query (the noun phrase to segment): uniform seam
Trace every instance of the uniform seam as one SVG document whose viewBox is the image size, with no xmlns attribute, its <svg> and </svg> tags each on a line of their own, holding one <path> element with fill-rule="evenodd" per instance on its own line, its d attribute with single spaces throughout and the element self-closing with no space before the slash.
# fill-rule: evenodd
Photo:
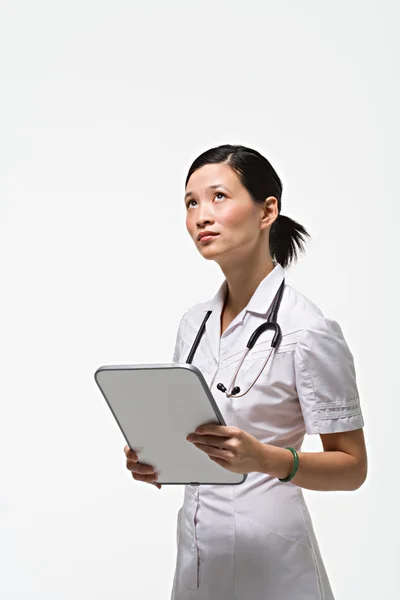
<svg viewBox="0 0 400 600">
<path fill-rule="evenodd" d="M 294 540 L 274 531 L 271 529 L 267 529 L 262 525 L 243 515 L 242 513 L 238 512 L 234 509 L 233 511 L 235 515 L 237 515 L 253 525 L 260 528 L 265 531 L 267 535 L 271 534 L 277 536 L 290 543 L 305 548 L 310 549 L 310 544 L 308 545 L 298 541 Z"/>
<path fill-rule="evenodd" d="M 319 402 L 319 406 L 322 408 L 336 408 L 349 407 L 349 406 L 349 402 L 354 404 L 350 404 L 350 406 L 358 406 L 360 398 L 358 394 L 357 396 L 347 398 L 338 402 L 334 401 L 325 402 L 321 401 Z"/>
<path fill-rule="evenodd" d="M 304 527 L 307 537 L 309 544 L 309 546 L 313 560 L 315 572 L 316 577 L 320 596 L 320 600 L 324 600 L 324 596 L 322 586 L 320 579 L 320 576 L 317 564 L 317 560 L 315 554 L 313 544 L 312 544 L 307 525 L 305 518 L 304 511 L 303 503 L 301 497 L 302 492 L 300 487 L 297 487 L 297 499 L 300 506 L 300 510 L 302 517 Z"/>
<path fill-rule="evenodd" d="M 207 367 L 210 367 L 214 365 L 215 361 L 214 357 L 212 353 L 213 352 L 207 352 L 207 349 L 203 347 L 200 343 L 196 351 L 203 353 L 201 354 L 208 359 L 208 363 Z M 192 347 L 194 342 L 189 339 L 187 335 L 184 332 L 182 335 L 183 342 L 184 341 L 188 344 L 190 348 Z"/>
<path fill-rule="evenodd" d="M 206 354 L 206 355 L 211 357 L 214 364 L 216 361 L 211 346 L 208 339 L 206 335 L 202 335 L 201 341 L 204 345 L 204 340 L 206 343 L 207 348 L 210 352 Z M 195 333 L 197 336 L 197 331 L 193 325 L 186 319 L 186 322 L 191 328 Z M 188 343 L 192 346 L 194 342 L 194 340 L 191 342 L 187 336 L 185 336 Z M 200 343 L 199 345 L 199 350 L 200 348 Z"/>
<path fill-rule="evenodd" d="M 319 417 L 320 421 L 335 419 L 347 418 L 355 416 L 359 416 L 361 414 L 360 405 L 355 405 L 353 406 L 327 407 L 323 409 L 326 414 L 320 414 Z"/>
<path fill-rule="evenodd" d="M 304 371 L 305 377 L 309 380 L 311 387 L 313 400 L 314 400 L 312 409 L 313 415 L 313 423 L 316 427 L 318 431 L 315 433 L 318 433 L 320 429 L 319 420 L 318 407 L 318 403 L 312 378 L 305 366 L 304 360 L 301 356 L 298 351 L 299 345 L 296 348 L 295 354 L 297 353 L 299 363 L 300 363 L 303 373 Z"/>
<path fill-rule="evenodd" d="M 236 516 L 235 518 L 236 513 L 235 508 L 234 510 L 236 495 L 236 490 L 234 487 L 233 494 L 232 503 L 233 509 L 232 513 L 233 513 L 233 565 L 233 586 L 234 600 L 237 600 L 236 589 L 236 583 L 237 579 L 235 575 L 236 555 L 235 551 L 236 549 L 236 534 L 237 530 L 236 523 Z"/>
</svg>

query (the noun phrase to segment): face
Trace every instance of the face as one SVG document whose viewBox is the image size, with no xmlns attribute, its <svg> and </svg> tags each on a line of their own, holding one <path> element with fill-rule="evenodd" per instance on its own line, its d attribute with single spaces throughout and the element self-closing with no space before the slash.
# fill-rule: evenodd
<svg viewBox="0 0 400 600">
<path fill-rule="evenodd" d="M 214 260 L 220 264 L 227 264 L 234 260 L 242 260 L 246 255 L 250 257 L 260 244 L 266 244 L 269 252 L 269 235 L 268 231 L 277 214 L 277 200 L 273 197 L 268 198 L 264 207 L 255 203 L 233 169 L 226 164 L 208 164 L 195 171 L 188 181 L 185 192 L 186 216 L 186 226 L 189 233 L 199 251 L 205 258 Z M 197 238 L 202 231 L 209 231 L 219 234 L 210 238 L 205 238 L 203 242 Z"/>
</svg>

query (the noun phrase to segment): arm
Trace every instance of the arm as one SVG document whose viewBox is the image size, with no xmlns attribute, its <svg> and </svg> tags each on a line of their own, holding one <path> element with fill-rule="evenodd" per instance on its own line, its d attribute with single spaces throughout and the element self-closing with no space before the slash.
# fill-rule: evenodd
<svg viewBox="0 0 400 600">
<path fill-rule="evenodd" d="M 306 489 L 323 491 L 328 490 L 356 490 L 365 482 L 367 474 L 367 457 L 363 429 L 361 428 L 356 430 L 338 433 L 320 434 L 323 447 L 323 452 L 298 452 L 299 460 L 298 471 L 290 483 Z M 260 451 L 262 456 L 261 461 L 262 471 L 276 477 L 285 478 L 291 471 L 293 467 L 293 455 L 289 450 L 269 445 L 264 445 Z"/>
<path fill-rule="evenodd" d="M 290 483 L 312 490 L 355 490 L 364 483 L 367 473 L 367 460 L 363 429 L 364 424 L 357 387 L 353 357 L 337 322 L 323 317 L 317 317 L 300 336 L 294 355 L 295 379 L 296 390 L 304 419 L 306 433 L 320 435 L 323 447 L 323 452 L 299 452 L 299 469 Z M 272 444 L 265 444 L 246 432 L 235 427 L 207 425 L 200 428 L 202 434 L 187 438 L 194 442 L 214 460 L 223 467 L 238 473 L 262 472 L 281 479 L 286 478 L 293 468 L 293 455 L 289 450 Z M 220 436 L 227 438 L 222 441 Z"/>
<path fill-rule="evenodd" d="M 360 487 L 366 479 L 367 471 L 367 460 L 363 430 L 360 428 L 352 431 L 324 434 L 320 434 L 324 450 L 323 452 L 298 452 L 299 466 L 296 474 L 290 482 L 301 487 L 313 490 L 354 490 Z M 203 424 L 187 437 L 188 441 L 209 455 L 211 459 L 228 470 L 239 473 L 262 472 L 281 479 L 287 477 L 293 467 L 293 454 L 285 448 L 263 443 L 247 432 L 236 427 L 211 424 Z"/>
</svg>

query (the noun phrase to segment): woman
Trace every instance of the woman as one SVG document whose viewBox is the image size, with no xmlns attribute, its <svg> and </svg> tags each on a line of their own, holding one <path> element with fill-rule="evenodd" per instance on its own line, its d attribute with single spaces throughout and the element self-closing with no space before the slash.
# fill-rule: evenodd
<svg viewBox="0 0 400 600">
<path fill-rule="evenodd" d="M 212 311 L 192 361 L 202 372 L 228 426 L 205 425 L 186 438 L 219 465 L 236 473 L 249 474 L 242 485 L 185 486 L 184 502 L 178 514 L 178 552 L 171 600 L 330 600 L 334 598 L 320 552 L 302 490 L 356 490 L 366 481 L 367 459 L 363 433 L 364 424 L 359 401 L 353 358 L 337 322 L 324 316 L 316 305 L 283 281 L 286 267 L 296 258 L 308 233 L 303 226 L 281 214 L 282 183 L 269 161 L 256 151 L 242 146 L 223 145 L 204 152 L 192 164 L 186 180 L 186 228 L 203 258 L 217 261 L 226 278 L 212 300 L 192 306 L 183 316 L 179 325 L 173 361 L 185 363 L 207 311 Z M 246 356 L 237 376 L 233 392 L 232 380 L 252 332 L 268 318 L 280 289 L 282 293 L 277 319 L 282 336 L 261 374 L 257 377 L 270 352 L 273 330 L 262 333 Z M 128 467 L 135 479 L 160 485 L 153 467 L 140 464 L 136 453 L 125 446 Z M 305 433 L 320 435 L 323 452 L 300 452 Z"/>
</svg>

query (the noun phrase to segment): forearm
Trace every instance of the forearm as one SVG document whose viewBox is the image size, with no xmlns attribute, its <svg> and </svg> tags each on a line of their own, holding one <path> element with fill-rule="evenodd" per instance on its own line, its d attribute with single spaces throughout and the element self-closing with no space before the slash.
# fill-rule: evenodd
<svg viewBox="0 0 400 600">
<path fill-rule="evenodd" d="M 302 488 L 321 491 L 336 490 L 354 490 L 359 488 L 365 480 L 366 472 L 353 455 L 340 451 L 325 451 L 321 452 L 298 452 L 299 462 L 298 471 L 290 482 Z M 289 450 L 271 445 L 262 444 L 260 465 L 261 471 L 277 478 L 286 478 L 293 469 L 293 455 Z"/>
</svg>

